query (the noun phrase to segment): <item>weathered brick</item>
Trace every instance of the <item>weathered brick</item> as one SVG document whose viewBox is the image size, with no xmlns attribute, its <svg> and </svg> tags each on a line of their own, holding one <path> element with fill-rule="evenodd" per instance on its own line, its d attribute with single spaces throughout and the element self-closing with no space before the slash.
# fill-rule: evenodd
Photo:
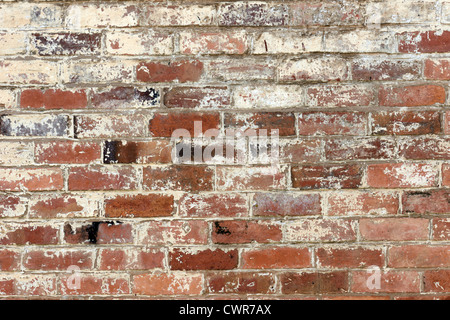
<svg viewBox="0 0 450 320">
<path fill-rule="evenodd" d="M 182 54 L 190 55 L 203 54 L 242 54 L 246 53 L 249 47 L 249 41 L 246 31 L 214 32 L 190 32 L 184 31 L 179 33 L 180 39 L 180 50 Z"/>
<path fill-rule="evenodd" d="M 448 241 L 450 238 L 450 219 L 442 218 L 437 218 L 432 220 L 432 222 L 433 240 L 440 241 Z"/>
<path fill-rule="evenodd" d="M 293 113 L 269 112 L 260 112 L 258 113 L 225 113 L 224 122 L 225 129 L 241 130 L 245 131 L 249 129 L 254 130 L 259 130 L 263 129 L 267 130 L 267 134 L 271 134 L 271 130 L 278 130 L 278 136 L 290 136 L 295 135 L 295 118 Z"/>
<path fill-rule="evenodd" d="M 100 84 L 123 83 L 129 82 L 133 80 L 134 68 L 135 63 L 127 60 L 94 60 L 75 60 L 69 61 L 63 65 L 63 70 L 62 79 L 64 83 L 88 84 L 93 83 Z"/>
<path fill-rule="evenodd" d="M 142 25 L 155 26 L 204 26 L 213 24 L 216 13 L 216 9 L 214 5 L 199 5 L 189 4 L 187 5 L 149 5 L 145 7 L 144 17 L 141 22 Z"/>
<path fill-rule="evenodd" d="M 81 274 L 79 277 L 79 286 L 73 286 L 71 276 L 61 275 L 61 286 L 60 290 L 62 295 L 78 296 L 83 295 L 89 296 L 94 295 L 113 295 L 128 294 L 130 293 L 129 280 L 129 276 L 121 274 L 98 275 L 94 274 Z"/>
<path fill-rule="evenodd" d="M 286 173 L 283 169 L 279 169 L 275 167 L 263 166 L 246 167 L 228 166 L 222 166 L 216 168 L 216 189 L 220 191 L 243 190 L 276 190 L 285 188 L 287 181 Z"/>
<path fill-rule="evenodd" d="M 308 32 L 297 30 L 293 31 L 284 29 L 283 31 L 277 31 L 263 32 L 254 40 L 253 54 L 298 54 L 312 52 L 318 52 L 322 51 L 322 40 L 323 36 L 321 32 Z"/>
<path fill-rule="evenodd" d="M 164 105 L 169 108 L 198 109 L 213 109 L 227 107 L 231 105 L 230 91 L 225 87 L 177 87 L 165 91 L 164 98 Z"/>
<path fill-rule="evenodd" d="M 400 241 L 427 240 L 429 233 L 428 227 L 429 223 L 429 219 L 417 218 L 385 218 L 373 219 L 365 218 L 360 220 L 360 232 L 362 239 L 376 241 Z"/>
<path fill-rule="evenodd" d="M 366 131 L 367 115 L 362 112 L 304 112 L 299 114 L 298 125 L 300 135 L 364 135 Z"/>
<path fill-rule="evenodd" d="M 21 255 L 19 251 L 12 250 L 6 249 L 0 249 L 0 271 L 19 271 L 20 269 L 21 259 L 20 257 Z M 1 293 L 1 288 L 0 291 Z"/>
<path fill-rule="evenodd" d="M 318 248 L 316 251 L 317 264 L 319 268 L 365 268 L 375 266 L 383 267 L 384 263 L 384 255 L 382 249 L 369 247 L 355 247 L 328 247 Z"/>
<path fill-rule="evenodd" d="M 360 107 L 372 105 L 375 97 L 373 88 L 367 86 L 355 85 L 327 85 L 325 86 L 315 86 L 307 89 L 307 105 L 310 107 Z"/>
<path fill-rule="evenodd" d="M 208 275 L 206 279 L 206 288 L 210 293 L 243 294 L 269 294 L 275 292 L 275 280 L 273 275 L 269 273 L 232 272 L 234 273 L 217 273 Z"/>
<path fill-rule="evenodd" d="M 308 248 L 284 247 L 269 247 L 271 248 L 255 249 L 246 249 L 242 254 L 242 268 L 247 269 L 286 269 L 307 268 L 311 267 L 311 254 Z"/>
<path fill-rule="evenodd" d="M 450 164 L 443 164 L 442 169 L 442 182 L 443 186 L 450 186 Z"/>
<path fill-rule="evenodd" d="M 126 3 L 120 4 L 74 4 L 69 6 L 67 10 L 65 22 L 66 27 L 70 29 L 94 28 L 111 27 L 132 27 L 138 25 L 139 9 L 134 5 L 130 5 Z"/>
<path fill-rule="evenodd" d="M 314 165 L 312 166 L 296 166 L 291 168 L 292 185 L 294 188 L 307 189 L 340 189 L 342 188 L 347 189 L 358 188 L 362 183 L 362 169 L 360 165 Z"/>
<path fill-rule="evenodd" d="M 385 164 L 371 164 L 367 166 L 367 183 L 370 187 L 381 188 L 410 188 L 431 187 L 436 186 L 438 171 L 435 165 L 418 163 L 389 163 Z"/>
<path fill-rule="evenodd" d="M 164 253 L 160 249 L 140 248 L 139 249 L 133 248 L 123 248 L 113 249 L 109 248 L 107 249 L 101 249 L 99 253 L 99 264 L 98 266 L 100 270 L 146 270 L 158 268 L 163 268 Z"/>
<path fill-rule="evenodd" d="M 89 218 L 98 216 L 99 212 L 99 199 L 94 196 L 83 196 L 64 194 L 60 195 L 56 194 L 37 194 L 32 196 L 29 202 L 29 217 L 32 218 L 42 219 L 61 218 Z"/>
<path fill-rule="evenodd" d="M 182 217 L 209 217 L 242 217 L 248 215 L 248 209 L 246 197 L 239 194 L 230 194 L 186 194 L 179 200 L 179 215 Z"/>
<path fill-rule="evenodd" d="M 236 88 L 233 93 L 234 108 L 245 109 L 261 108 L 276 109 L 297 107 L 304 105 L 304 92 L 302 88 L 295 86 L 274 85 L 270 86 L 266 85 L 267 86 L 249 87 L 245 86 Z"/>
<path fill-rule="evenodd" d="M 14 287 L 15 289 L 14 294 L 20 296 L 35 296 L 39 297 L 44 296 L 54 296 L 58 294 L 58 283 L 57 279 L 54 275 L 34 274 L 27 275 L 25 274 L 19 274 L 15 279 L 15 283 Z"/>
<path fill-rule="evenodd" d="M 410 52 L 419 53 L 444 53 L 450 51 L 450 31 L 418 31 L 414 32 L 405 32 L 398 35 L 399 44 L 398 47 L 399 52 L 410 53 Z"/>
<path fill-rule="evenodd" d="M 7 29 L 24 28 L 41 28 L 58 27 L 62 26 L 62 22 L 63 10 L 62 6 L 53 4 L 37 3 L 29 4 L 31 3 L 3 3 L 0 7 L 0 28 L 2 29 L 9 28 Z"/>
<path fill-rule="evenodd" d="M 318 139 L 313 139 L 309 140 L 303 139 L 283 139 L 279 141 L 279 161 L 282 163 L 290 163 L 313 162 L 317 162 L 321 160 L 321 155 L 323 151 L 322 142 Z"/>
<path fill-rule="evenodd" d="M 57 84 L 57 79 L 58 67 L 56 62 L 40 60 L 2 60 L 0 63 L 0 82 L 4 84 Z"/>
<path fill-rule="evenodd" d="M 415 23 L 422 23 L 434 21 L 436 14 L 436 10 L 433 2 L 411 1 L 396 1 L 394 2 L 368 2 L 366 9 L 366 15 L 369 19 L 369 23 L 384 24 L 396 24 L 400 23 L 404 24 Z"/>
<path fill-rule="evenodd" d="M 450 138 L 432 137 L 434 138 L 424 137 L 418 138 L 410 138 L 399 141 L 399 155 L 407 159 L 419 159 L 442 160 L 450 160 L 450 155 L 448 151 L 450 147 Z"/>
<path fill-rule="evenodd" d="M 31 52 L 43 56 L 74 55 L 96 55 L 100 54 L 101 42 L 101 34 L 97 33 L 36 33 L 32 35 L 31 42 Z"/>
<path fill-rule="evenodd" d="M 283 193 L 257 193 L 253 196 L 252 207 L 253 216 L 302 216 L 319 215 L 322 213 L 321 204 L 321 196 L 318 194 L 305 194 Z"/>
<path fill-rule="evenodd" d="M 329 195 L 328 200 L 328 204 L 329 206 L 327 215 L 335 216 L 353 216 L 390 215 L 394 215 L 398 213 L 399 207 L 399 195 L 395 193 L 391 193 L 380 191 L 360 191 L 358 192 L 350 191 L 348 192 L 335 192 Z"/>
<path fill-rule="evenodd" d="M 39 168 L 35 167 L 33 168 L 0 168 L 0 190 L 5 191 L 30 191 L 61 190 L 63 187 L 63 173 L 61 169 L 57 168 Z"/>
<path fill-rule="evenodd" d="M 144 82 L 184 82 L 194 82 L 199 80 L 203 71 L 203 63 L 197 60 L 184 60 L 180 61 L 158 62 L 142 62 L 137 67 L 137 80 Z"/>
<path fill-rule="evenodd" d="M 69 190 L 130 190 L 137 189 L 138 185 L 136 178 L 136 170 L 131 167 L 92 166 L 94 167 L 74 167 L 70 169 L 68 180 Z"/>
<path fill-rule="evenodd" d="M 288 60 L 279 65 L 278 72 L 279 80 L 284 82 L 291 81 L 342 81 L 348 79 L 349 73 L 347 62 L 343 58 L 327 57 L 323 58 L 311 58 L 295 60 Z"/>
<path fill-rule="evenodd" d="M 424 292 L 448 292 L 450 288 L 450 270 L 436 270 L 432 271 L 424 271 Z"/>
<path fill-rule="evenodd" d="M 87 107 L 87 96 L 85 90 L 69 91 L 57 90 L 51 89 L 43 91 L 38 89 L 29 89 L 21 92 L 20 97 L 20 104 L 21 108 L 38 109 L 83 109 Z"/>
<path fill-rule="evenodd" d="M 138 241 L 140 244 L 159 245 L 169 245 L 173 244 L 177 245 L 188 244 L 206 244 L 208 240 L 208 227 L 207 222 L 199 220 L 189 220 L 185 221 L 159 221 L 145 222 L 138 226 Z"/>
<path fill-rule="evenodd" d="M 113 31 L 107 33 L 105 37 L 106 45 L 106 51 L 112 55 L 128 55 L 132 56 L 137 55 L 168 55 L 172 54 L 174 50 L 173 37 L 171 34 L 152 31 L 147 31 L 136 33 L 137 32 Z"/>
<path fill-rule="evenodd" d="M 413 135 L 436 134 L 441 133 L 441 124 L 440 113 L 433 111 L 419 111 L 391 112 L 388 111 L 384 112 L 379 112 L 370 114 L 371 129 L 373 134 L 378 135 Z"/>
<path fill-rule="evenodd" d="M 36 163 L 53 164 L 89 164 L 95 162 L 99 162 L 101 159 L 101 147 L 99 143 L 93 142 L 85 142 L 63 141 L 56 141 L 54 142 L 43 142 L 35 143 L 34 158 Z"/>
<path fill-rule="evenodd" d="M 142 274 L 133 276 L 133 281 L 134 293 L 140 295 L 147 295 L 151 296 L 162 295 L 198 295 L 202 293 L 203 289 L 203 276 L 200 274 L 187 273 L 179 274 L 172 274 L 156 273 L 154 274 Z"/>
<path fill-rule="evenodd" d="M 90 114 L 88 115 L 76 115 L 74 118 L 74 129 L 76 138 L 100 138 L 123 137 L 140 137 L 145 136 L 146 128 L 146 119 L 142 115 L 132 114 L 102 115 L 104 114 Z"/>
<path fill-rule="evenodd" d="M 60 137 L 68 135 L 68 117 L 64 115 L 24 114 L 22 115 L 4 115 L 0 116 L 0 131 L 3 136 L 30 136 L 53 137 Z"/>
<path fill-rule="evenodd" d="M 325 143 L 325 156 L 328 160 L 339 161 L 358 160 L 381 159 L 391 159 L 395 157 L 396 144 L 392 140 L 380 138 L 355 138 L 351 139 L 339 139 L 327 140 Z"/>
<path fill-rule="evenodd" d="M 355 53 L 392 53 L 395 49 L 395 34 L 390 32 L 380 31 L 376 29 L 370 29 L 370 30 L 334 31 L 326 32 L 324 36 L 324 52 Z M 364 41 L 360 41 L 360 39 L 364 39 Z"/>
<path fill-rule="evenodd" d="M 8 195 L 0 195 L 0 218 L 6 218 L 19 217 L 24 215 L 26 211 L 26 199 L 18 196 Z"/>
<path fill-rule="evenodd" d="M 212 191 L 214 187 L 213 185 L 214 173 L 211 167 L 203 166 L 183 166 L 173 165 L 175 166 L 163 167 L 148 167 L 144 168 L 143 177 L 143 183 L 144 189 L 151 190 L 171 190 L 192 192 L 207 191 Z"/>
<path fill-rule="evenodd" d="M 8 141 L 0 141 L 0 165 L 28 165 L 33 163 L 33 148 L 32 144 L 26 142 Z"/>
<path fill-rule="evenodd" d="M 103 90 L 98 90 L 91 92 L 90 98 L 90 102 L 93 107 L 100 109 L 122 109 L 137 108 L 158 107 L 160 104 L 160 100 L 161 94 L 160 89 L 152 87 L 135 88 L 131 87 L 114 87 L 114 88 Z"/>
<path fill-rule="evenodd" d="M 238 81 L 261 80 L 270 80 L 275 78 L 275 72 L 276 68 L 275 63 L 272 59 L 267 59 L 245 58 L 243 57 L 239 59 L 225 58 L 219 58 L 219 57 L 213 60 L 204 62 L 205 68 L 207 71 L 204 77 L 212 80 L 229 81 Z"/>
<path fill-rule="evenodd" d="M 234 3 L 230 3 L 220 4 L 218 7 L 218 24 L 221 26 L 280 26 L 288 24 L 288 12 L 286 4 L 276 4 L 260 2 L 236 2 Z"/>
<path fill-rule="evenodd" d="M 450 78 L 450 60 L 446 59 L 429 59 L 425 60 L 424 72 L 424 76 L 428 79 L 437 80 L 449 80 Z"/>
<path fill-rule="evenodd" d="M 250 243 L 254 242 L 261 243 L 280 242 L 282 235 L 281 227 L 279 224 L 275 223 L 259 221 L 232 220 L 234 221 L 216 221 L 213 226 L 212 241 L 216 243 L 228 244 L 233 243 Z"/>
<path fill-rule="evenodd" d="M 363 58 L 352 61 L 352 80 L 373 81 L 383 81 L 406 80 L 415 80 L 420 78 L 421 70 L 421 65 L 419 61 L 401 60 L 373 59 Z"/>
<path fill-rule="evenodd" d="M 16 106 L 16 94 L 13 90 L 5 89 L 0 89 L 0 108 L 3 109 L 14 109 Z"/>
<path fill-rule="evenodd" d="M 227 270 L 236 268 L 238 264 L 238 253 L 237 249 L 225 251 L 221 249 L 217 249 L 213 250 L 209 249 L 204 250 L 200 249 L 196 250 L 188 249 L 174 249 L 169 252 L 169 265 L 171 270 Z"/>
<path fill-rule="evenodd" d="M 328 1 L 315 2 L 311 1 L 305 2 L 293 2 L 288 4 L 291 10 L 291 24 L 297 26 L 324 26 L 337 25 L 341 26 L 352 25 L 360 25 L 364 23 L 364 6 L 357 1 L 340 2 Z"/>
<path fill-rule="evenodd" d="M 446 97 L 445 88 L 437 85 L 422 85 L 418 86 L 394 87 L 382 87 L 379 92 L 379 103 L 381 106 L 398 107 L 405 106 L 405 107 L 428 106 L 445 103 Z"/>
<path fill-rule="evenodd" d="M 303 219 L 299 220 L 286 222 L 283 232 L 283 240 L 289 242 L 333 242 L 356 241 L 356 231 L 357 227 L 354 221 L 350 220 L 322 219 Z"/>
<path fill-rule="evenodd" d="M 148 195 L 129 195 L 117 196 L 105 200 L 105 217 L 124 218 L 158 217 L 168 216 L 172 215 L 174 208 L 174 200 L 173 196 L 165 195 L 152 194 Z"/>
<path fill-rule="evenodd" d="M 0 33 L 0 39 L 2 46 L 0 49 L 0 55 L 4 56 L 9 55 L 13 55 L 22 54 L 26 53 L 27 47 L 27 36 L 25 33 L 21 33 L 17 32 L 18 33 Z"/>
<path fill-rule="evenodd" d="M 53 270 L 60 271 L 66 271 L 70 266 L 75 266 L 81 269 L 86 270 L 93 269 L 94 253 L 93 251 L 71 250 L 70 251 L 64 250 L 30 250 L 24 254 L 23 260 L 23 264 L 26 269 L 30 270 L 49 271 Z"/>
<path fill-rule="evenodd" d="M 403 212 L 406 214 L 422 214 L 435 213 L 446 214 L 450 213 L 450 191 L 444 190 L 428 190 L 426 191 L 413 191 L 405 192 L 402 197 L 403 203 Z"/>
</svg>

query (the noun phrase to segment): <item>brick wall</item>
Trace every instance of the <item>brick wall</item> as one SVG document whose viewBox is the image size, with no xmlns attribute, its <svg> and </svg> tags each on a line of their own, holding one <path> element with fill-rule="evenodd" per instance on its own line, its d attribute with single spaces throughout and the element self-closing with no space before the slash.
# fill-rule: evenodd
<svg viewBox="0 0 450 320">
<path fill-rule="evenodd" d="M 0 1 L 0 298 L 28 297 L 202 298 L 363 299 L 450 298 L 450 111 L 448 100 L 450 73 L 450 1 L 244 1 L 194 0 L 190 1 L 95 1 Z M 245 158 L 231 164 L 209 159 L 179 164 L 171 155 L 178 144 L 170 137 L 176 128 L 194 132 L 194 120 L 202 123 L 202 129 L 279 129 L 279 161 L 254 162 L 252 150 L 259 148 L 249 137 L 240 150 Z"/>
</svg>

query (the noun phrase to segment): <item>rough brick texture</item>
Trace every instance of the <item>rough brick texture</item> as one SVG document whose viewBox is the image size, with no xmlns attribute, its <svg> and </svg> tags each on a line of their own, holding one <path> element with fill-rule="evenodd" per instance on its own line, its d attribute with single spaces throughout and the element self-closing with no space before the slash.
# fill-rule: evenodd
<svg viewBox="0 0 450 320">
<path fill-rule="evenodd" d="M 283 0 L 261 1 L 237 0 L 109 1 L 3 0 L 0 9 L 0 299 L 31 298 L 66 299 L 185 299 L 448 299 L 450 293 L 450 2 L 446 0 Z M 236 134 L 241 138 L 221 141 L 217 134 Z M 270 138 L 274 129 L 279 137 L 265 145 L 264 132 Z"/>
</svg>

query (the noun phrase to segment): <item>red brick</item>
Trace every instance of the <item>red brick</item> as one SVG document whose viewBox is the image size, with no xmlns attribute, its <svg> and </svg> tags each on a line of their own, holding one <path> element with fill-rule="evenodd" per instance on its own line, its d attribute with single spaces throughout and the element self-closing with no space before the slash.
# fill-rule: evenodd
<svg viewBox="0 0 450 320">
<path fill-rule="evenodd" d="M 216 168 L 216 190 L 223 191 L 252 190 L 271 190 L 284 189 L 286 185 L 286 173 L 283 168 L 256 166 L 251 167 L 229 166 L 221 166 Z"/>
<path fill-rule="evenodd" d="M 429 31 L 421 32 L 418 31 L 414 32 L 405 32 L 399 35 L 399 44 L 398 48 L 399 52 L 406 53 L 414 52 L 415 53 L 443 53 L 450 52 L 450 31 Z"/>
<path fill-rule="evenodd" d="M 169 265 L 171 270 L 227 270 L 236 268 L 238 264 L 238 253 L 237 249 L 225 251 L 221 249 L 217 249 L 213 250 L 209 249 L 204 250 L 182 249 L 173 249 L 169 254 Z"/>
<path fill-rule="evenodd" d="M 58 282 L 57 278 L 53 275 L 27 275 L 23 274 L 16 278 L 15 287 L 15 294 L 23 296 L 38 296 L 39 298 L 43 296 L 54 296 L 58 294 Z"/>
<path fill-rule="evenodd" d="M 275 280 L 273 274 L 264 274 L 241 272 L 234 273 L 219 273 L 208 275 L 206 280 L 207 284 L 206 283 L 207 288 L 210 293 L 241 294 L 267 294 L 274 293 L 275 289 Z"/>
<path fill-rule="evenodd" d="M 316 57 L 314 58 L 292 59 L 284 61 L 278 66 L 278 77 L 280 82 L 304 82 L 309 81 L 313 82 L 344 81 L 349 79 L 349 73 L 347 61 L 339 57 L 324 57 L 320 58 Z"/>
<path fill-rule="evenodd" d="M 16 280 L 15 279 L 3 278 L 4 277 L 0 278 L 0 296 L 5 295 L 12 295 L 16 294 L 15 287 Z"/>
<path fill-rule="evenodd" d="M 264 243 L 277 242 L 281 241 L 282 236 L 281 225 L 263 221 L 256 221 L 234 220 L 232 221 L 217 221 L 213 223 L 212 241 L 215 243 L 221 243 L 225 244 L 234 243 L 253 243 L 251 242 Z"/>
<path fill-rule="evenodd" d="M 65 242 L 69 244 L 124 244 L 133 243 L 133 232 L 132 225 L 125 223 L 108 221 L 108 222 L 100 221 L 102 222 L 96 222 L 85 224 L 66 223 L 64 227 L 64 234 Z"/>
<path fill-rule="evenodd" d="M 179 166 L 175 165 L 168 167 L 150 167 L 144 168 L 143 177 L 143 184 L 145 189 L 150 190 L 171 190 L 191 192 L 206 191 L 213 191 L 214 173 L 211 167 L 201 166 Z"/>
<path fill-rule="evenodd" d="M 335 271 L 337 272 L 325 273 L 312 272 L 294 273 L 286 273 L 281 275 L 281 290 L 283 294 L 310 294 L 333 293 L 343 293 L 348 292 L 349 288 L 348 281 L 348 273 L 343 271 Z"/>
<path fill-rule="evenodd" d="M 328 85 L 322 86 L 310 87 L 307 91 L 308 106 L 313 107 L 352 107 L 369 106 L 374 102 L 375 94 L 373 88 L 365 86 L 355 85 Z"/>
<path fill-rule="evenodd" d="M 303 112 L 305 113 L 300 113 L 298 121 L 299 133 L 301 135 L 364 135 L 366 132 L 366 122 L 367 124 L 366 114 L 362 112 Z"/>
<path fill-rule="evenodd" d="M 168 114 L 156 113 L 150 121 L 149 129 L 151 134 L 154 136 L 163 137 L 172 137 L 173 132 L 177 129 L 187 129 L 192 137 L 194 136 L 194 122 L 201 122 L 202 133 L 210 129 L 219 129 L 220 121 L 220 117 L 218 113 L 172 113 Z"/>
<path fill-rule="evenodd" d="M 376 241 L 404 241 L 427 240 L 429 236 L 429 220 L 421 218 L 402 218 L 380 219 L 367 219 L 360 219 L 360 231 L 362 239 Z"/>
<path fill-rule="evenodd" d="M 130 141 L 105 141 L 104 158 L 103 160 L 105 164 L 124 163 L 136 163 L 140 164 L 155 163 L 172 163 L 172 150 L 173 148 L 170 141 L 162 140 L 154 140 L 152 141 L 140 141 L 136 142 Z"/>
<path fill-rule="evenodd" d="M 442 182 L 443 186 L 449 187 L 450 185 L 450 164 L 443 164 L 442 169 Z"/>
<path fill-rule="evenodd" d="M 57 168 L 0 168 L 0 191 L 20 191 L 22 190 L 29 191 L 61 190 L 63 187 L 63 174 L 61 169 Z"/>
<path fill-rule="evenodd" d="M 61 276 L 61 286 L 60 290 L 62 295 L 77 295 L 75 296 L 85 295 L 89 296 L 94 295 L 111 295 L 130 294 L 130 289 L 127 275 L 102 275 L 80 274 L 80 284 L 79 288 L 75 288 L 71 287 L 71 281 L 70 276 Z"/>
<path fill-rule="evenodd" d="M 174 199 L 172 195 L 166 195 L 151 194 L 147 195 L 130 195 L 118 196 L 105 200 L 105 216 L 119 218 L 119 217 L 126 218 L 158 217 L 171 216 L 174 209 Z"/>
<path fill-rule="evenodd" d="M 41 194 L 37 195 L 33 195 L 30 200 L 29 205 L 29 218 L 42 218 L 46 219 L 57 218 L 68 218 L 91 217 L 96 217 L 99 213 L 99 200 L 94 197 L 72 195 L 66 194 L 61 195 L 57 194 Z"/>
<path fill-rule="evenodd" d="M 446 97 L 445 87 L 437 85 L 420 85 L 418 86 L 387 87 L 380 88 L 379 93 L 379 103 L 381 106 L 398 107 L 403 107 L 430 106 L 445 103 Z"/>
<path fill-rule="evenodd" d="M 378 135 L 414 135 L 437 134 L 441 133 L 441 126 L 440 113 L 433 111 L 413 111 L 409 112 L 380 112 L 371 114 L 372 120 L 372 133 Z"/>
<path fill-rule="evenodd" d="M 316 249 L 316 254 L 317 264 L 319 268 L 366 268 L 372 266 L 376 266 L 383 267 L 384 263 L 384 255 L 382 249 L 361 247 L 346 247 L 342 248 L 334 247 L 325 247 Z"/>
<path fill-rule="evenodd" d="M 399 155 L 407 159 L 411 159 L 418 160 L 422 159 L 437 160 L 450 160 L 450 155 L 448 151 L 450 144 L 450 138 L 432 137 L 434 138 L 426 137 L 421 137 L 419 138 L 411 138 L 399 141 Z"/>
<path fill-rule="evenodd" d="M 279 161 L 282 163 L 290 163 L 313 162 L 317 162 L 321 160 L 322 152 L 322 142 L 318 139 L 308 140 L 298 139 L 288 140 L 279 140 Z"/>
<path fill-rule="evenodd" d="M 87 107 L 87 96 L 85 90 L 71 91 L 67 91 L 51 89 L 43 91 L 37 89 L 29 89 L 21 92 L 20 99 L 20 104 L 21 108 L 40 109 L 83 109 Z"/>
<path fill-rule="evenodd" d="M 240 55 L 246 53 L 249 47 L 249 41 L 247 33 L 245 31 L 213 32 L 193 32 L 187 31 L 185 32 L 180 32 L 180 49 L 181 53 L 186 55 L 209 54 L 236 54 Z"/>
<path fill-rule="evenodd" d="M 70 169 L 69 176 L 69 190 L 130 190 L 137 189 L 137 182 L 135 169 L 131 167 L 99 167 L 75 167 Z"/>
<path fill-rule="evenodd" d="M 390 159 L 394 158 L 396 145 L 394 141 L 381 138 L 355 138 L 351 139 L 339 139 L 327 140 L 325 143 L 325 155 L 328 160 L 338 161 L 359 160 L 382 159 Z"/>
<path fill-rule="evenodd" d="M 255 249 L 248 249 L 243 252 L 241 257 L 242 263 L 242 268 L 247 269 L 284 269 L 307 268 L 312 267 L 311 254 L 308 248 L 282 247 L 269 247 L 271 248 Z"/>
<path fill-rule="evenodd" d="M 203 63 L 197 60 L 188 61 L 187 59 L 182 61 L 158 62 L 142 62 L 137 67 L 137 80 L 143 82 L 171 82 L 175 81 L 183 83 L 186 82 L 194 82 L 199 80 L 203 71 Z"/>
<path fill-rule="evenodd" d="M 26 211 L 26 200 L 23 198 L 17 196 L 7 195 L 0 195 L 0 218 L 11 217 L 19 217 L 24 215 Z"/>
<path fill-rule="evenodd" d="M 365 271 L 352 271 L 352 282 L 351 291 L 356 293 L 358 292 L 367 293 L 371 292 L 378 293 L 378 292 L 385 293 L 397 293 L 420 292 L 420 276 L 418 272 L 414 271 L 380 271 L 380 289 L 375 288 L 371 289 L 369 288 L 368 284 L 372 285 L 376 282 L 371 282 L 371 276 L 375 276 L 375 274 L 369 270 Z"/>
<path fill-rule="evenodd" d="M 403 213 L 408 214 L 450 214 L 450 190 L 429 190 L 427 191 L 413 191 L 405 192 L 402 197 L 403 207 Z"/>
<path fill-rule="evenodd" d="M 163 268 L 164 254 L 160 249 L 141 248 L 137 249 L 133 248 L 125 248 L 111 249 L 109 248 L 100 250 L 99 255 L 99 264 L 98 266 L 100 270 L 145 270 L 159 268 Z"/>
<path fill-rule="evenodd" d="M 277 129 L 279 136 L 290 136 L 295 135 L 295 119 L 294 114 L 291 113 L 267 112 L 261 113 L 246 113 L 242 114 L 230 113 L 225 113 L 224 123 L 225 129 L 243 130 L 252 129 L 257 130 L 266 129 L 268 135 L 271 135 L 271 130 Z"/>
<path fill-rule="evenodd" d="M 184 244 L 206 244 L 208 239 L 208 226 L 207 222 L 199 220 L 192 220 L 188 221 L 153 221 L 144 223 L 138 226 L 138 243 L 142 244 L 157 245 L 171 245 L 175 244 L 179 245 Z"/>
<path fill-rule="evenodd" d="M 58 239 L 58 228 L 51 226 L 45 225 L 10 223 L 3 223 L 2 227 L 0 230 L 0 245 L 41 245 L 58 244 L 59 240 Z"/>
<path fill-rule="evenodd" d="M 375 81 L 383 81 L 406 80 L 418 79 L 420 77 L 421 67 L 420 63 L 418 61 L 400 60 L 389 60 L 381 59 L 371 60 L 365 58 L 356 60 L 352 64 L 352 80 Z"/>
<path fill-rule="evenodd" d="M 430 164 L 412 163 L 388 163 L 386 164 L 371 164 L 367 166 L 367 183 L 370 187 L 379 188 L 409 188 L 432 187 L 437 185 L 437 178 L 438 174 L 437 169 L 434 165 Z"/>
<path fill-rule="evenodd" d="M 50 271 L 56 270 L 57 271 L 66 271 L 70 266 L 75 266 L 81 269 L 86 270 L 92 269 L 94 258 L 94 251 L 85 251 L 77 250 L 79 251 L 55 250 L 31 250 L 26 252 L 23 258 L 23 264 L 25 268 L 29 270 Z"/>
<path fill-rule="evenodd" d="M 444 115 L 444 133 L 446 134 L 450 134 L 450 111 L 447 111 Z"/>
<path fill-rule="evenodd" d="M 395 247 L 389 248 L 388 257 L 388 266 L 395 268 L 431 268 L 450 267 L 450 249 L 446 246 L 415 245 L 414 245 L 407 246 Z"/>
<path fill-rule="evenodd" d="M 57 141 L 53 142 L 39 142 L 35 143 L 35 159 L 36 163 L 53 164 L 87 164 L 100 161 L 101 157 L 101 147 L 99 143 L 93 142 L 85 142 L 63 141 Z"/>
<path fill-rule="evenodd" d="M 358 188 L 362 182 L 362 168 L 358 165 L 315 165 L 313 166 L 304 166 L 292 167 L 291 171 L 292 181 L 292 185 L 294 188 L 307 189 L 327 189 L 342 188 L 347 189 Z"/>
<path fill-rule="evenodd" d="M 203 279 L 202 275 L 189 273 L 190 274 L 171 274 L 157 273 L 155 274 L 145 274 L 133 276 L 133 293 L 140 295 L 147 295 L 151 296 L 160 295 L 182 295 L 186 296 L 193 295 L 198 295 L 202 293 L 203 287 Z"/>
<path fill-rule="evenodd" d="M 32 53 L 42 56 L 57 56 L 80 55 L 99 55 L 101 50 L 102 34 L 98 33 L 75 33 L 72 32 L 68 33 L 34 33 L 31 37 Z"/>
<path fill-rule="evenodd" d="M 357 227 L 355 221 L 339 219 L 299 219 L 294 221 L 285 222 L 285 227 L 283 231 L 283 238 L 284 242 L 331 242 L 355 241 L 357 236 L 356 231 Z"/>
<path fill-rule="evenodd" d="M 114 87 L 112 88 L 92 90 L 90 93 L 90 105 L 98 109 L 121 109 L 125 108 L 128 109 L 133 108 L 159 106 L 161 93 L 160 89 L 151 87 L 136 88 L 134 87 Z"/>
<path fill-rule="evenodd" d="M 442 218 L 437 218 L 432 220 L 433 240 L 440 241 L 446 241 L 450 240 L 450 219 Z"/>
<path fill-rule="evenodd" d="M 355 216 L 386 215 L 394 215 L 398 213 L 399 207 L 399 198 L 398 194 L 392 194 L 384 192 L 368 191 L 361 191 L 359 192 L 338 192 L 330 194 L 328 200 L 329 209 L 327 214 L 331 216 Z"/>
<path fill-rule="evenodd" d="M 227 107 L 231 105 L 231 99 L 229 90 L 225 87 L 177 87 L 165 91 L 164 98 L 164 105 L 169 108 L 202 109 Z"/>
<path fill-rule="evenodd" d="M 321 206 L 321 196 L 318 194 L 293 194 L 282 192 L 284 193 L 256 193 L 253 197 L 252 208 L 254 216 L 271 216 L 275 217 L 280 216 L 300 216 L 321 215 L 322 211 Z"/>
<path fill-rule="evenodd" d="M 212 217 L 242 217 L 248 215 L 248 209 L 247 200 L 245 196 L 238 194 L 186 194 L 179 200 L 179 215 L 182 217 L 201 217 L 205 218 Z"/>
<path fill-rule="evenodd" d="M 426 60 L 425 61 L 425 65 L 424 74 L 427 79 L 438 80 L 450 80 L 450 60 L 446 59 L 428 59 Z"/>
<path fill-rule="evenodd" d="M 450 292 L 450 270 L 434 270 L 430 271 L 424 271 L 424 292 Z"/>
<path fill-rule="evenodd" d="M 20 270 L 21 258 L 20 252 L 11 250 L 9 249 L 0 249 L 0 271 L 4 272 L 5 271 L 18 271 Z M 1 293 L 1 288 L 0 290 Z M 1 283 L 0 286 L 1 287 Z"/>
</svg>

